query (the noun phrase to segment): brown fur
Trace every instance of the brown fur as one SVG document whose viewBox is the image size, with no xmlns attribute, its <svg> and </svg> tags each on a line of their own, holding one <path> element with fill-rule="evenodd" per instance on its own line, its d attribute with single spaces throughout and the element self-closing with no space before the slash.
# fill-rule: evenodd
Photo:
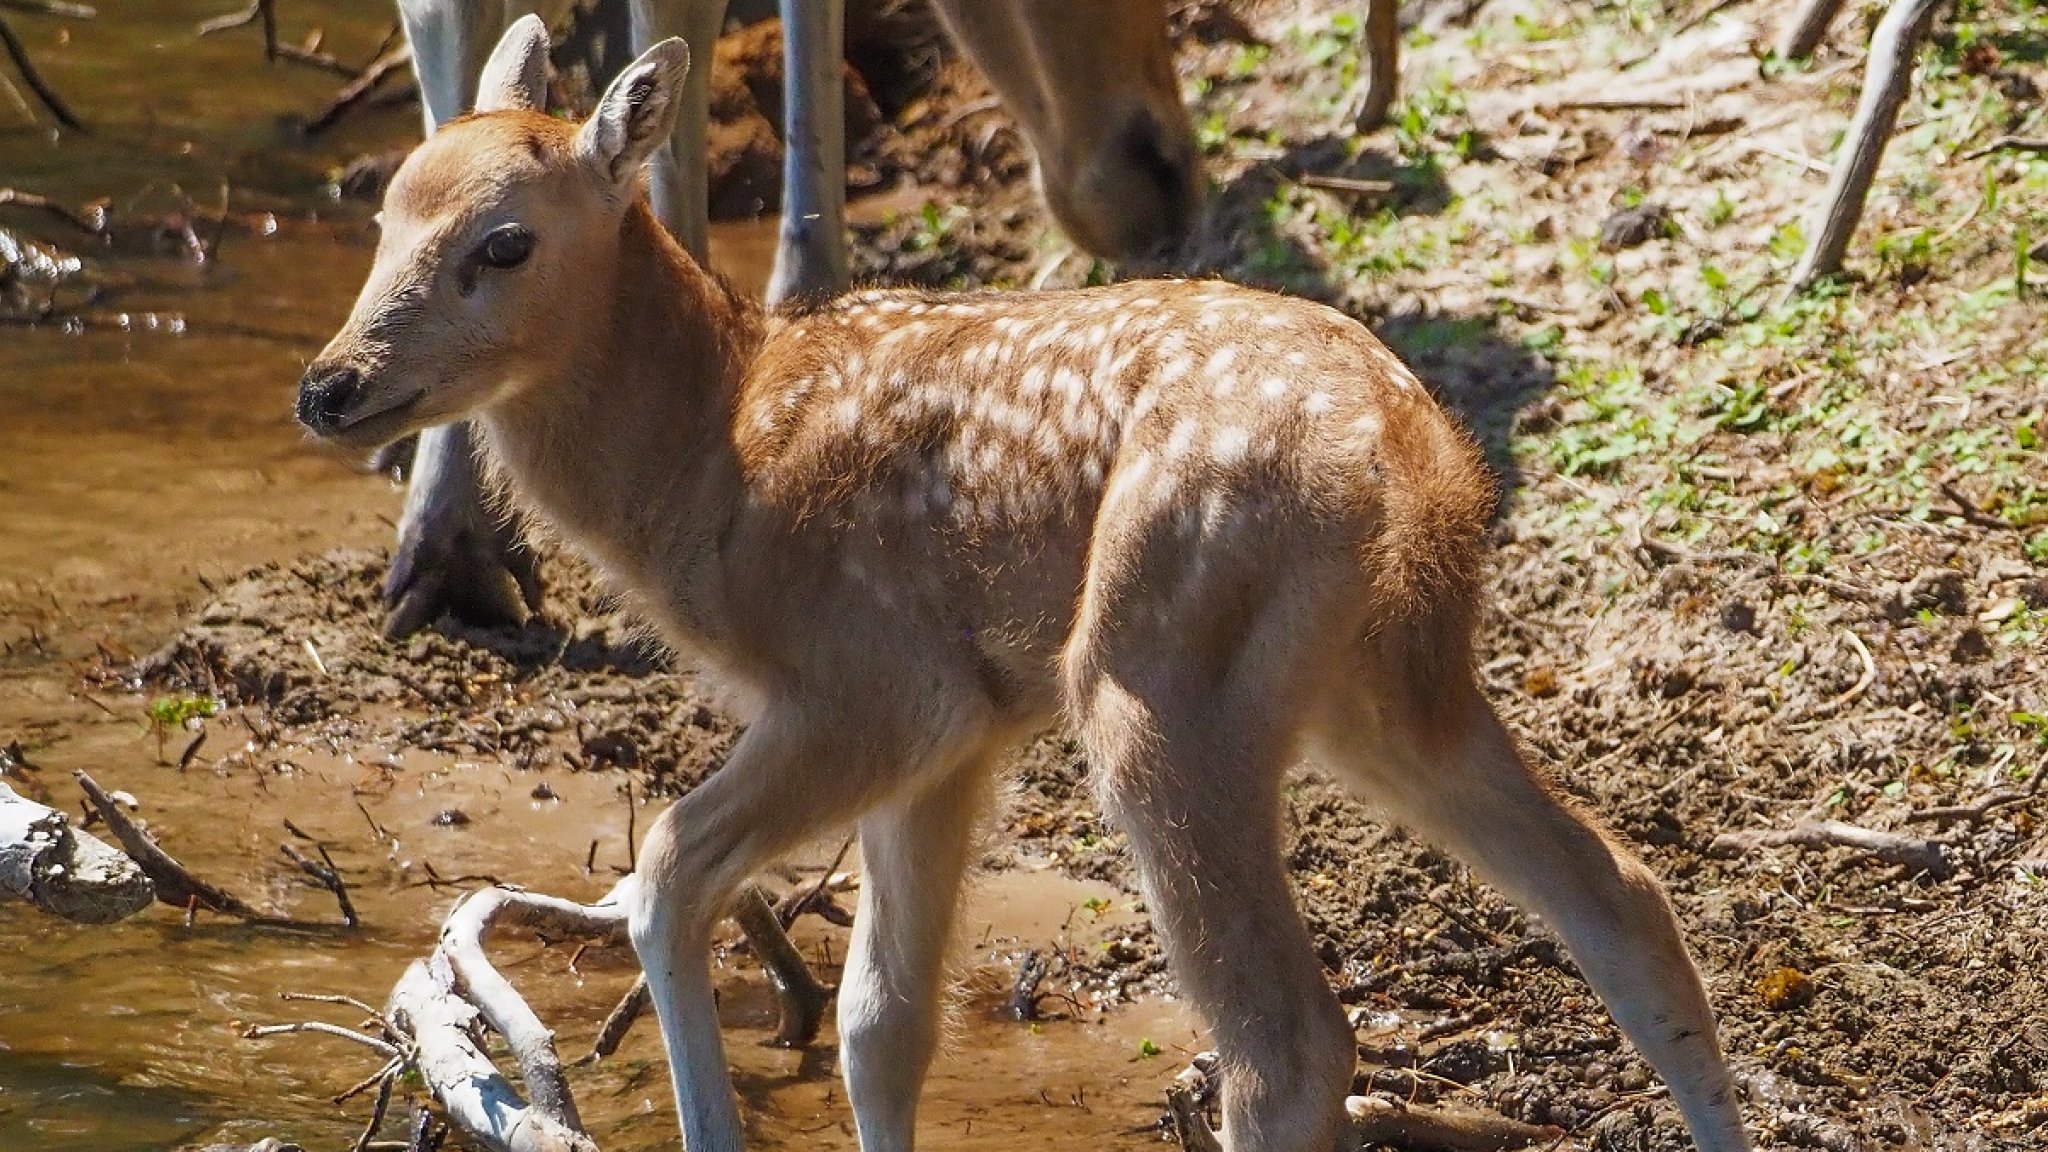
<svg viewBox="0 0 2048 1152">
<path fill-rule="evenodd" d="M 1703 1148 L 1745 1148 L 1701 984 L 1653 878 L 1593 824 L 1543 787 L 1477 690 L 1469 650 L 1493 488 L 1468 438 L 1389 351 L 1358 324 L 1322 306 L 1214 282 L 1156 281 L 1044 294 L 867 292 L 767 316 L 697 267 L 608 173 L 621 156 L 589 152 L 593 129 L 499 114 L 448 126 L 399 172 L 387 211 L 387 239 L 355 315 L 321 358 L 364 372 L 363 413 L 421 389 L 411 422 L 471 412 L 516 496 L 645 603 L 671 643 L 728 686 L 751 724 L 724 769 L 670 809 L 648 836 L 632 927 L 666 1039 L 692 1152 L 738 1143 L 703 953 L 724 897 L 749 873 L 832 822 L 860 818 L 867 879 L 839 1014 L 849 1090 L 865 1148 L 908 1147 L 917 1092 L 937 1038 L 937 976 L 973 823 L 1004 750 L 1059 718 L 1085 742 L 1108 811 L 1127 832 L 1175 970 L 1226 1055 L 1225 1138 L 1235 1149 L 1328 1149 L 1353 1061 L 1350 1036 L 1293 908 L 1281 860 L 1278 794 L 1284 771 L 1306 751 L 1544 914 L 1678 1098 Z M 528 266 L 485 275 L 461 298 L 435 287 L 495 220 L 529 220 L 541 236 Z M 649 128 L 609 95 L 611 139 L 630 162 Z M 380 436 L 405 430 L 393 416 L 369 423 Z"/>
</svg>

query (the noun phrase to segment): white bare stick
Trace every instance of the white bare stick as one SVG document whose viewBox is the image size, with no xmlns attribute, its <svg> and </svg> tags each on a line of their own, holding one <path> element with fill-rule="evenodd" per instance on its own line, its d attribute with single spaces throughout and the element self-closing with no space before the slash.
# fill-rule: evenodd
<svg viewBox="0 0 2048 1152">
<path fill-rule="evenodd" d="M 625 943 L 625 909 L 618 904 L 580 905 L 569 901 L 505 888 L 490 888 L 468 895 L 453 908 L 442 928 L 437 954 L 445 959 L 465 997 L 477 1007 L 487 1025 L 505 1037 L 535 1106 L 572 1129 L 582 1128 L 554 1043 L 553 1035 L 509 982 L 488 962 L 483 943 L 492 930 L 513 925 L 619 944 Z"/>
<path fill-rule="evenodd" d="M 394 989 L 385 1015 L 413 1039 L 415 1067 L 452 1122 L 492 1152 L 597 1152 L 596 1144 L 555 1117 L 527 1104 L 491 1063 L 479 1046 L 482 1023 L 477 1009 L 456 992 L 456 976 L 438 951 L 434 957 L 411 964 Z"/>
<path fill-rule="evenodd" d="M 1821 278 L 1839 272 L 1847 247 L 1859 222 L 1871 184 L 1909 87 L 1915 54 L 1930 25 L 1937 0 L 1895 0 L 1873 35 L 1862 91 L 1856 112 L 1849 126 L 1824 199 L 1810 225 L 1811 240 L 1792 276 L 1791 290 L 1797 292 Z"/>
<path fill-rule="evenodd" d="M 84 923 L 111 923 L 148 908 L 156 893 L 149 879 L 127 855 L 88 834 L 72 829 L 65 813 L 28 800 L 0 782 L 0 897 L 24 900 L 53 915 Z"/>
</svg>

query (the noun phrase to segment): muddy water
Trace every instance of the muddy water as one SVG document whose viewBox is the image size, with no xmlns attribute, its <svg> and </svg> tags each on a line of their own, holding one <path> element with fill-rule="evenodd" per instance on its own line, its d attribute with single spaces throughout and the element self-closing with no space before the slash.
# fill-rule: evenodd
<svg viewBox="0 0 2048 1152">
<path fill-rule="evenodd" d="M 234 720 L 215 720 L 206 753 L 180 772 L 143 725 L 144 697 L 85 684 L 87 662 L 150 648 L 213 582 L 249 566 L 335 546 L 383 544 L 399 504 L 392 486 L 306 444 L 288 417 L 295 378 L 345 309 L 369 260 L 368 209 L 331 200 L 324 180 L 350 154 L 404 142 L 416 130 L 409 109 L 366 115 L 317 143 L 300 140 L 290 121 L 328 98 L 336 79 L 307 69 L 264 65 L 254 29 L 199 40 L 192 26 L 231 4 L 160 0 L 108 7 L 90 23 L 10 15 L 47 75 L 95 129 L 56 139 L 0 103 L 0 183 L 78 203 L 105 195 L 119 212 L 207 221 L 224 205 L 241 220 L 208 261 L 131 245 L 109 252 L 9 208 L 0 223 L 78 247 L 117 290 L 78 327 L 0 328 L 0 745 L 18 739 L 35 767 L 8 777 L 13 787 L 69 806 L 73 768 L 138 798 L 143 816 L 192 868 L 248 897 L 303 918 L 332 919 L 326 894 L 307 888 L 277 859 L 286 821 L 331 845 L 368 927 L 362 931 L 267 932 L 158 910 L 114 928 L 76 929 L 0 904 L 0 1149 L 158 1149 L 276 1134 L 316 1148 L 346 1147 L 368 1106 L 329 1099 L 374 1069 L 368 1054 L 322 1038 L 242 1039 L 247 1023 L 349 1015 L 278 1001 L 281 992 L 343 993 L 379 1002 L 460 891 L 430 878 L 488 875 L 584 899 L 600 894 L 626 860 L 628 825 L 646 826 L 610 774 L 546 774 L 557 799 L 535 800 L 536 773 L 396 748 L 326 747 L 239 758 Z M 1153 1003 L 1029 1028 L 996 1018 L 1010 955 L 1100 933 L 1130 912 L 1121 894 L 1026 870 L 985 878 L 964 914 L 969 994 L 927 1095 L 925 1136 L 945 1147 L 1141 1145 L 1174 1051 L 1195 1041 L 1179 1006 Z M 759 1145 L 851 1148 L 850 1119 L 837 1085 L 830 1035 L 808 1054 L 767 1048 L 774 1012 L 757 971 L 721 957 L 728 1045 Z M 674 1147 L 674 1128 L 657 1037 L 642 1026 L 613 1061 L 577 1077 L 584 1113 L 607 1149 Z M 511 943 L 499 954 L 575 1054 L 631 975 L 631 958 Z M 280 6 L 288 39 L 322 26 L 327 50 L 348 61 L 369 59 L 390 23 L 383 5 L 301 2 Z M 770 230 L 726 227 L 715 242 L 726 270 L 760 281 Z M 800 942 L 823 961 L 844 954 L 844 933 L 816 928 Z M 459 808 L 470 823 L 439 828 L 433 814 Z M 1166 1057 L 1139 1058 L 1141 1039 L 1167 1047 Z"/>
</svg>

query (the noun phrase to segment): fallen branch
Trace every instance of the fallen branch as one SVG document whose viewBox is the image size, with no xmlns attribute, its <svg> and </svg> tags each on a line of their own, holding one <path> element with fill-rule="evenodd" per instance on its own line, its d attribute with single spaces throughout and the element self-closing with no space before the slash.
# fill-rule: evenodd
<svg viewBox="0 0 2048 1152">
<path fill-rule="evenodd" d="M 198 25 L 196 35 L 203 37 L 246 26 L 260 20 L 264 36 L 266 60 L 275 60 L 278 54 L 278 40 L 273 0 L 254 0 L 243 10 L 207 20 Z"/>
<path fill-rule="evenodd" d="M 1783 30 L 1776 46 L 1777 56 L 1785 60 L 1803 59 L 1809 56 L 1825 37 L 1829 27 L 1842 5 L 1842 0 L 1805 0 L 1796 16 Z"/>
<path fill-rule="evenodd" d="M 650 1002 L 650 995 L 644 974 L 636 977 L 633 984 L 601 1025 L 599 1032 L 593 1043 L 591 1052 L 584 1057 L 581 1063 L 594 1063 L 613 1055 L 633 1023 L 644 1013 Z"/>
<path fill-rule="evenodd" d="M 1975 526 L 1992 530 L 2019 532 L 2024 530 L 2021 526 L 1986 511 L 1952 481 L 1943 480 L 1938 483 L 1939 490 L 1953 503 L 1965 521 Z"/>
<path fill-rule="evenodd" d="M 730 914 L 746 936 L 753 953 L 767 971 L 778 993 L 780 1015 L 775 1043 L 787 1047 L 806 1047 L 817 1037 L 831 991 L 816 979 L 787 935 L 781 920 L 759 885 L 748 884 L 737 896 Z"/>
<path fill-rule="evenodd" d="M 407 68 L 411 62 L 410 46 L 401 45 L 381 55 L 358 73 L 331 98 L 328 103 L 311 118 L 301 131 L 307 136 L 317 136 L 329 129 L 351 110 L 367 98 L 394 72 Z"/>
<path fill-rule="evenodd" d="M 95 19 L 98 14 L 96 9 L 87 5 L 56 0 L 0 0 L 0 7 L 34 14 L 55 16 L 76 19 Z"/>
<path fill-rule="evenodd" d="M 2031 801 L 2041 795 L 2044 781 L 2048 781 L 2048 771 L 2037 767 L 2027 789 L 2001 789 L 1990 792 L 1967 804 L 1929 808 L 1907 814 L 1904 818 L 1907 823 L 1933 822 L 1943 826 L 1958 822 L 1977 823 L 1987 818 L 1994 812 Z"/>
<path fill-rule="evenodd" d="M 2008 150 L 2035 153 L 2048 153 L 2048 137 L 2038 138 L 2023 137 L 2011 135 L 2001 135 L 1983 146 L 1963 154 L 1961 159 L 1974 160 L 1995 152 Z"/>
<path fill-rule="evenodd" d="M 1440 975 L 1457 976 L 1478 985 L 1492 985 L 1505 969 L 1529 960 L 1576 975 L 1576 969 L 1555 940 L 1547 937 L 1531 937 L 1514 943 L 1484 947 L 1465 952 L 1429 956 L 1415 962 L 1378 973 L 1356 989 L 1369 994 L 1383 991 L 1410 977 Z"/>
<path fill-rule="evenodd" d="M 320 861 L 311 860 L 287 842 L 280 845 L 281 852 L 304 872 L 330 891 L 336 898 L 344 925 L 351 929 L 359 928 L 360 921 L 344 883 L 325 848 L 316 846 L 322 857 Z"/>
<path fill-rule="evenodd" d="M 1883 861 L 1940 878 L 1952 871 L 1946 844 L 1933 840 L 1906 836 L 1832 820 L 1808 820 L 1787 829 L 1746 830 L 1723 833 L 1712 842 L 1712 850 L 1723 855 L 1737 855 L 1760 849 L 1791 846 L 1804 848 L 1845 847 L 1867 852 Z"/>
<path fill-rule="evenodd" d="M 96 924 L 114 922 L 146 909 L 156 896 L 149 877 L 129 857 L 95 837 L 72 828 L 66 814 L 20 796 L 0 782 L 0 896 L 28 901 L 47 913 L 78 922 Z"/>
<path fill-rule="evenodd" d="M 439 950 L 430 959 L 412 962 L 395 986 L 386 1014 L 410 1039 L 412 1064 L 451 1122 L 494 1152 L 598 1152 L 589 1137 L 526 1103 L 479 1047 L 483 1021 L 477 1008 L 459 994 L 456 977 Z"/>
<path fill-rule="evenodd" d="M 26 48 L 3 17 L 0 17 L 0 42 L 27 84 L 47 110 L 65 127 L 83 134 L 88 131 L 85 125 L 42 77 L 29 57 Z"/>
<path fill-rule="evenodd" d="M 1451 1152 L 1494 1152 L 1521 1148 L 1562 1135 L 1560 1127 L 1528 1125 L 1494 1112 L 1454 1105 L 1419 1107 L 1377 1095 L 1356 1095 L 1345 1098 L 1347 1128 L 1337 1145 L 1348 1152 L 1385 1145 L 1442 1149 Z M 1207 1110 L 1220 1092 L 1222 1076 L 1217 1053 L 1201 1053 L 1171 1083 L 1166 1092 L 1169 1121 L 1184 1152 L 1222 1152 L 1221 1140 L 1208 1123 Z"/>
<path fill-rule="evenodd" d="M 1493 1112 L 1452 1104 L 1418 1107 L 1376 1095 L 1348 1096 L 1344 1104 L 1350 1125 L 1349 1148 L 1369 1148 L 1384 1144 L 1400 1147 L 1423 1147 L 1459 1152 L 1495 1152 L 1526 1147 L 1538 1141 L 1557 1138 L 1563 1131 L 1555 1126 L 1530 1125 Z"/>
<path fill-rule="evenodd" d="M 1837 273 L 1864 208 L 1869 189 L 1911 83 L 1912 63 L 1932 21 L 1937 0 L 1894 0 L 1872 38 L 1862 92 L 1834 168 L 1825 198 L 1814 216 L 1809 244 L 1793 273 L 1790 288 L 1796 293 L 1823 277 Z"/>
<path fill-rule="evenodd" d="M 228 892 L 194 875 L 160 846 L 151 835 L 142 829 L 87 773 L 79 771 L 73 774 L 95 811 L 154 885 L 157 901 L 181 909 L 201 908 L 253 922 L 298 925 L 295 921 L 283 920 L 264 914 Z"/>
<path fill-rule="evenodd" d="M 464 998 L 477 1009 L 485 1023 L 505 1038 L 535 1106 L 567 1127 L 581 1132 L 581 1125 L 550 1031 L 486 956 L 483 943 L 496 928 L 512 926 L 609 944 L 626 943 L 626 909 L 610 895 L 597 905 L 585 906 L 566 900 L 501 887 L 480 890 L 460 900 L 444 922 L 435 956 L 450 970 Z"/>
</svg>

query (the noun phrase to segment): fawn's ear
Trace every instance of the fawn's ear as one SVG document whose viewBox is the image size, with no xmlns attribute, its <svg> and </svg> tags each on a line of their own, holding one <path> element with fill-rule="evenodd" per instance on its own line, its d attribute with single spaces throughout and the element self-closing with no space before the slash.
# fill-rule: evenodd
<svg viewBox="0 0 2048 1152">
<path fill-rule="evenodd" d="M 670 136 L 681 108 L 682 82 L 690 66 L 689 50 L 681 38 L 670 38 L 650 47 L 639 59 L 622 71 L 607 89 L 597 107 L 578 132 L 575 144 L 576 155 L 614 185 L 629 185 L 645 161 Z"/>
<path fill-rule="evenodd" d="M 549 46 L 548 29 L 538 15 L 528 14 L 513 23 L 498 42 L 480 75 L 475 106 L 475 111 L 544 110 L 546 101 L 546 72 Z"/>
</svg>

